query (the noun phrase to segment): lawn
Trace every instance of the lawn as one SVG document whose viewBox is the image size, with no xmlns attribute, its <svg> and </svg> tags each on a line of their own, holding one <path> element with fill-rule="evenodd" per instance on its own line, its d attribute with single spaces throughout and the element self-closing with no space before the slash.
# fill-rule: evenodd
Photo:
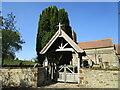
<svg viewBox="0 0 120 90">
<path fill-rule="evenodd" d="M 118 66 L 106 66 L 106 69 L 119 69 L 120 67 Z M 94 66 L 91 68 L 101 68 L 98 66 Z M 104 69 L 104 67 L 100 67 L 103 69 Z"/>
</svg>

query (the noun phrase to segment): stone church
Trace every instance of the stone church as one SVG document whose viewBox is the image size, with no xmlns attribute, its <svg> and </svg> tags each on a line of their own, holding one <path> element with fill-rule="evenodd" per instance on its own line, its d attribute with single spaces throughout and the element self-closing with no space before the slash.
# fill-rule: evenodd
<svg viewBox="0 0 120 90">
<path fill-rule="evenodd" d="M 119 47 L 120 49 L 120 44 L 113 44 L 113 42 L 111 38 L 109 39 L 98 40 L 92 41 L 80 42 L 76 42 L 77 39 L 76 34 L 72 29 L 72 39 L 61 29 L 61 25 L 59 22 L 59 29 L 53 36 L 43 49 L 40 52 L 40 54 L 44 54 L 45 56 L 45 62 L 48 62 L 49 64 L 54 63 L 55 60 L 53 60 L 55 58 L 51 58 L 53 59 L 51 60 L 49 60 L 49 55 L 52 55 L 52 57 L 57 56 L 57 52 L 67 52 L 65 53 L 71 52 L 72 58 L 72 60 L 70 60 L 70 65 L 74 66 L 83 67 L 91 67 L 95 65 L 98 66 L 102 67 L 102 66 L 106 67 L 107 66 L 119 66 L 120 64 L 120 52 Z"/>
<path fill-rule="evenodd" d="M 107 68 L 107 66 L 111 68 L 114 66 L 117 66 L 117 68 L 120 64 L 120 49 L 119 51 L 120 44 L 113 44 L 112 39 L 107 39 L 91 41 L 83 42 L 76 42 L 76 35 L 74 31 L 72 31 L 72 38 L 69 37 L 66 32 L 63 31 L 61 27 L 62 26 L 59 22 L 59 28 L 58 30 L 44 47 L 40 52 L 40 54 L 45 56 L 45 58 L 43 62 L 43 68 L 44 66 L 47 72 L 48 77 L 49 76 L 51 80 L 55 80 L 67 82 L 78 82 L 79 85 L 80 83 L 80 68 L 85 68 L 98 67 L 102 67 Z M 60 55 L 64 55 L 68 56 L 63 59 L 59 59 L 60 57 Z M 58 62 L 62 61 L 62 64 L 57 64 L 58 60 L 60 61 Z"/>
<path fill-rule="evenodd" d="M 120 64 L 120 44 L 114 44 L 112 38 L 108 39 L 97 40 L 93 41 L 79 42 L 77 43 L 76 40 L 76 36 L 74 31 L 73 36 L 75 39 L 72 39 L 75 41 L 79 47 L 85 51 L 86 55 L 87 56 L 83 56 L 82 59 L 82 67 L 93 66 L 93 65 L 100 66 L 105 66 L 103 65 L 108 66 L 119 66 Z M 74 53 L 73 56 L 72 65 L 77 65 L 77 61 L 74 60 L 75 56 L 74 58 Z"/>
</svg>

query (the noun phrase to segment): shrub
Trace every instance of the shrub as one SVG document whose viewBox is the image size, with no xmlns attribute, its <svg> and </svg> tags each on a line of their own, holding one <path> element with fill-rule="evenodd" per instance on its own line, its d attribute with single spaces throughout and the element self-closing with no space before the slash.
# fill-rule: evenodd
<svg viewBox="0 0 120 90">
<path fill-rule="evenodd" d="M 35 62 L 26 61 L 18 60 L 6 59 L 5 59 L 3 63 L 3 65 L 9 65 L 7 66 L 12 65 L 20 66 L 31 65 L 35 65 L 37 63 Z M 40 66 L 40 64 L 38 62 L 37 64 Z"/>
</svg>

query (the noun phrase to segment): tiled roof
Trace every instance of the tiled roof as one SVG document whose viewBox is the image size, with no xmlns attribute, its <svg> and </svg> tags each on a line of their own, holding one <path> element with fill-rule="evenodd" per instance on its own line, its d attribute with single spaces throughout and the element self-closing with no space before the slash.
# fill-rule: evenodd
<svg viewBox="0 0 120 90">
<path fill-rule="evenodd" d="M 109 47 L 114 46 L 111 38 L 109 39 L 97 40 L 93 41 L 79 42 L 78 45 L 80 48 L 85 49 L 99 48 L 104 47 Z"/>
<path fill-rule="evenodd" d="M 120 55 L 120 44 L 115 44 L 115 48 L 117 56 L 118 55 Z"/>
</svg>

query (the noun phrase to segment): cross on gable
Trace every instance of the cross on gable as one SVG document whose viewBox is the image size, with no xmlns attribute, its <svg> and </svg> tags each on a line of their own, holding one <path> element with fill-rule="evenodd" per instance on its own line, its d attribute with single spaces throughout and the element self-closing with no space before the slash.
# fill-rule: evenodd
<svg viewBox="0 0 120 90">
<path fill-rule="evenodd" d="M 67 43 L 64 45 L 61 44 L 61 47 L 58 47 L 63 50 L 68 44 L 74 49 L 71 50 L 70 48 L 69 51 L 74 51 L 78 53 L 83 53 L 84 52 L 61 28 L 62 25 L 59 23 L 59 25 L 56 25 L 59 26 L 59 30 L 54 34 L 53 37 L 49 40 L 49 42 L 44 46 L 44 48 L 40 51 L 40 54 L 44 54 L 47 53 L 48 50 L 49 50 L 50 47 L 54 44 L 54 42 L 57 42 L 57 40 L 58 38 L 63 38 Z M 63 47 L 61 48 L 61 47 Z M 63 49 L 62 49 L 63 48 Z M 64 50 L 65 51 L 65 50 Z"/>
<path fill-rule="evenodd" d="M 56 25 L 60 28 L 58 29 L 61 30 L 61 26 L 63 26 L 60 22 L 59 25 Z"/>
</svg>

